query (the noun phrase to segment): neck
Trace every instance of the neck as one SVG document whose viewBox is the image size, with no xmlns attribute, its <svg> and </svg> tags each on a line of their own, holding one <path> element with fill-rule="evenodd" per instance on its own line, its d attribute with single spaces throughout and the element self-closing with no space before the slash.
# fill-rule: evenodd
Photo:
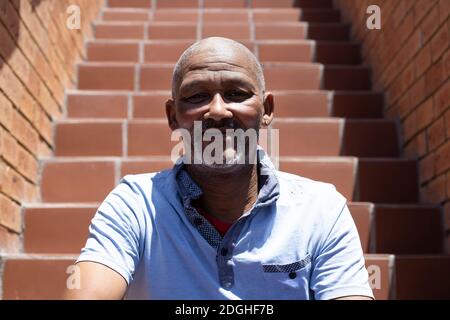
<svg viewBox="0 0 450 320">
<path fill-rule="evenodd" d="M 199 186 L 202 189 L 203 193 L 198 203 L 207 213 L 224 222 L 232 223 L 238 219 L 244 213 L 251 209 L 257 199 L 258 193 L 258 174 L 256 165 L 251 165 L 241 166 L 239 170 L 232 172 L 223 172 L 217 171 L 205 172 L 204 168 L 194 165 L 187 165 L 186 167 L 188 172 L 192 178 Z"/>
</svg>

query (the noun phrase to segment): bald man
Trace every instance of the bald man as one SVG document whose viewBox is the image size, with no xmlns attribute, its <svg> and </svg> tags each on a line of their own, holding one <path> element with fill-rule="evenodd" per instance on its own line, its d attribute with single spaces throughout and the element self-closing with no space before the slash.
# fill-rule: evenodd
<svg viewBox="0 0 450 320">
<path fill-rule="evenodd" d="M 262 67 L 253 54 L 243 45 L 229 39 L 215 37 L 202 40 L 194 44 L 183 53 L 173 70 L 172 97 L 166 104 L 166 112 L 170 128 L 194 134 L 195 123 L 204 135 L 209 130 L 224 137 L 222 151 L 215 150 L 212 161 L 202 158 L 205 153 L 200 152 L 200 160 L 186 150 L 200 142 L 196 138 L 185 143 L 185 154 L 171 169 L 160 172 L 125 176 L 99 207 L 91 224 L 89 238 L 77 261 L 81 287 L 67 289 L 65 297 L 77 299 L 365 299 L 373 299 L 358 234 L 344 198 L 331 184 L 315 181 L 276 170 L 262 148 L 246 139 L 244 150 L 225 143 L 229 138 L 229 131 L 254 132 L 258 136 L 259 130 L 270 125 L 273 118 L 274 100 L 271 92 L 266 92 Z M 206 151 L 212 140 L 200 140 L 201 151 Z"/>
</svg>

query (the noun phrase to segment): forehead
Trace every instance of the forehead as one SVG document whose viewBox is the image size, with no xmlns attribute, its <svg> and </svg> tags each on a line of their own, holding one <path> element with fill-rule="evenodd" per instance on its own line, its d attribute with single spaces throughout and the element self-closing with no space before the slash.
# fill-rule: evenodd
<svg viewBox="0 0 450 320">
<path fill-rule="evenodd" d="M 249 56 L 243 50 L 235 49 L 227 47 L 223 48 L 218 47 L 210 48 L 206 47 L 199 50 L 192 54 L 183 66 L 182 70 L 181 85 L 187 82 L 198 81 L 213 81 L 228 82 L 247 83 L 251 85 L 256 85 L 257 81 L 254 64 Z"/>
</svg>

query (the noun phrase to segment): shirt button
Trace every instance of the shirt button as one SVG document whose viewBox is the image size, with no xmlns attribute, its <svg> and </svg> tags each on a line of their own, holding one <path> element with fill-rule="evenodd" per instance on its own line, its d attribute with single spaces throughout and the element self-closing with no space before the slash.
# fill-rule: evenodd
<svg viewBox="0 0 450 320">
<path fill-rule="evenodd" d="M 202 225 L 203 222 L 201 218 L 196 218 L 194 219 L 194 223 L 197 227 L 198 226 Z"/>
<path fill-rule="evenodd" d="M 221 250 L 221 254 L 222 256 L 226 256 L 228 253 L 228 249 L 226 248 L 222 248 Z"/>
<path fill-rule="evenodd" d="M 231 288 L 232 285 L 231 282 L 225 282 L 224 284 L 223 282 L 223 286 L 226 290 L 227 289 Z"/>
<path fill-rule="evenodd" d="M 297 276 L 296 272 L 290 272 L 289 275 L 290 280 L 291 279 L 295 279 Z"/>
</svg>

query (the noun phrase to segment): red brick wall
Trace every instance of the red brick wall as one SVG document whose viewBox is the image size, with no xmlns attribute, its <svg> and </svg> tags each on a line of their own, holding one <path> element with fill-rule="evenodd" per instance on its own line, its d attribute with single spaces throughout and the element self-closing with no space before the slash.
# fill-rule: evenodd
<svg viewBox="0 0 450 320">
<path fill-rule="evenodd" d="M 448 235 L 450 227 L 450 108 L 450 89 L 449 80 L 450 58 L 449 43 L 450 23 L 449 19 L 450 0 L 335 0 L 335 6 L 341 9 L 344 21 L 352 22 L 352 37 L 362 44 L 362 51 L 364 62 L 373 68 L 373 89 L 385 92 L 386 102 L 385 108 L 386 116 L 400 120 L 402 130 L 401 134 L 404 156 L 418 158 L 419 164 L 422 202 L 443 204 Z M 366 12 L 368 5 L 378 5 L 381 10 L 382 30 L 367 30 L 366 19 L 370 16 Z"/>
<path fill-rule="evenodd" d="M 39 170 L 38 157 L 53 155 L 53 142 L 52 121 L 62 115 L 64 104 L 64 89 L 73 87 L 75 82 L 75 63 L 84 57 L 84 38 L 91 34 L 91 23 L 96 17 L 104 0 L 0 0 L 0 252 L 16 252 L 21 250 L 21 236 L 23 225 L 21 214 L 21 204 L 39 200 L 38 181 Z M 81 30 L 70 30 L 66 27 L 67 7 L 74 4 L 81 8 Z"/>
</svg>

